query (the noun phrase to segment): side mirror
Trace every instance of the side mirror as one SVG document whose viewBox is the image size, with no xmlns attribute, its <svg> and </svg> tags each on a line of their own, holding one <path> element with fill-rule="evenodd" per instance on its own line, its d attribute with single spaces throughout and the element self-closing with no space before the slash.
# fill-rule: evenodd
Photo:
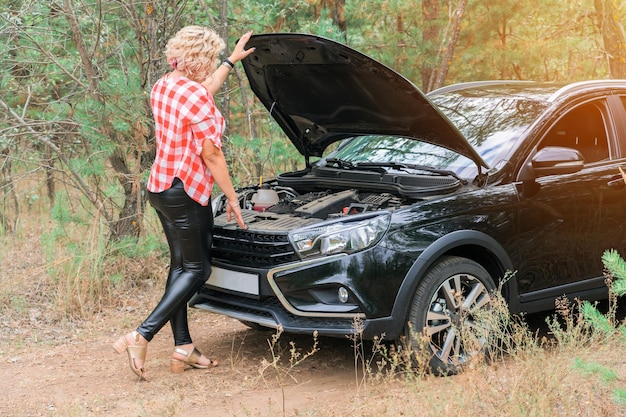
<svg viewBox="0 0 626 417">
<path fill-rule="evenodd" d="M 578 150 L 571 148 L 552 146 L 548 146 L 538 151 L 533 157 L 531 162 L 535 177 L 551 175 L 559 175 L 575 173 L 581 170 L 584 166 L 584 158 Z"/>
</svg>

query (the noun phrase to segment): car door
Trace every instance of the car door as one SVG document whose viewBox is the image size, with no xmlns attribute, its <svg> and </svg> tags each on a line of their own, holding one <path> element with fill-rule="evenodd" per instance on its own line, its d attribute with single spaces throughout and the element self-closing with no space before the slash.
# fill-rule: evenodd
<svg viewBox="0 0 626 417">
<path fill-rule="evenodd" d="M 558 146 L 578 149 L 585 159 L 585 165 L 579 172 L 563 175 L 550 175 L 536 179 L 533 184 L 521 184 L 520 227 L 522 231 L 519 247 L 517 285 L 521 303 L 549 300 L 564 294 L 573 294 L 579 291 L 587 291 L 605 286 L 601 256 L 605 250 L 613 248 L 623 251 L 626 247 L 626 186 L 619 170 L 620 162 L 618 158 L 616 131 L 609 102 L 603 98 L 586 101 L 575 106 L 558 118 L 540 141 L 537 149 L 547 146 Z"/>
</svg>

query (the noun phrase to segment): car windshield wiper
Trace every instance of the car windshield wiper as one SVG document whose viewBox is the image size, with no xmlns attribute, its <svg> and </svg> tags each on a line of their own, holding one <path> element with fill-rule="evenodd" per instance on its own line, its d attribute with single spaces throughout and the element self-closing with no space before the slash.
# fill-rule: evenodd
<svg viewBox="0 0 626 417">
<path fill-rule="evenodd" d="M 464 179 L 458 176 L 454 171 L 438 169 L 423 165 L 408 164 L 392 162 L 359 162 L 361 163 L 352 164 L 353 168 L 360 169 L 368 169 L 391 168 L 399 170 L 419 170 L 443 176 L 450 176 L 457 179 L 463 183 L 463 184 L 467 184 L 467 180 Z"/>
<path fill-rule="evenodd" d="M 334 164 L 338 169 L 351 170 L 357 169 L 368 170 L 372 170 L 384 173 L 386 172 L 382 168 L 390 168 L 398 170 L 419 170 L 438 175 L 445 176 L 450 176 L 460 181 L 464 184 L 467 184 L 467 180 L 460 177 L 453 171 L 433 168 L 428 166 L 393 162 L 360 162 L 354 163 L 350 161 L 337 158 L 326 158 L 326 164 Z"/>
<path fill-rule="evenodd" d="M 337 158 L 330 158 L 326 159 L 326 164 L 334 164 L 337 168 L 347 170 L 359 169 L 369 170 L 367 171 L 373 170 L 377 171 L 383 174 L 387 172 L 382 168 L 386 168 L 388 166 L 384 166 L 376 164 L 370 165 L 370 163 L 354 163 L 350 161 Z"/>
<path fill-rule="evenodd" d="M 326 165 L 330 164 L 334 164 L 337 167 L 341 169 L 347 169 L 345 170 L 354 169 L 355 165 L 351 162 L 346 160 L 344 160 L 337 158 L 327 158 L 326 161 Z"/>
</svg>

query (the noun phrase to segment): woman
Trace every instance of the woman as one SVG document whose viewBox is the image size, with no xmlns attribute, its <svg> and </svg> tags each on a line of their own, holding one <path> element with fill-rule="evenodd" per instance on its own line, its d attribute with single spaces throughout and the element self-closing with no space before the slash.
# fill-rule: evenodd
<svg viewBox="0 0 626 417">
<path fill-rule="evenodd" d="M 187 318 L 187 303 L 208 278 L 210 271 L 210 252 L 212 237 L 213 217 L 210 202 L 211 185 L 216 182 L 227 198 L 226 213 L 229 222 L 233 217 L 241 228 L 246 228 L 221 148 L 221 139 L 225 121 L 215 106 L 213 96 L 219 89 L 236 63 L 253 52 L 253 48 L 244 50 L 252 32 L 243 34 L 231 55 L 218 66 L 219 56 L 225 46 L 224 41 L 212 30 L 198 26 L 189 26 L 182 29 L 168 42 L 165 53 L 172 70 L 155 83 L 151 93 L 151 104 L 154 117 L 157 154 L 151 170 L 147 188 L 149 202 L 155 209 L 162 224 L 170 250 L 170 268 L 163 296 L 152 312 L 137 329 L 122 337 L 112 345 L 117 353 L 127 352 L 131 369 L 141 380 L 146 378 L 144 365 L 148 343 L 169 320 L 173 332 L 175 348 L 170 362 L 172 372 L 182 373 L 186 366 L 203 369 L 217 366 L 217 361 L 208 359 L 195 348 L 189 333 Z"/>
</svg>

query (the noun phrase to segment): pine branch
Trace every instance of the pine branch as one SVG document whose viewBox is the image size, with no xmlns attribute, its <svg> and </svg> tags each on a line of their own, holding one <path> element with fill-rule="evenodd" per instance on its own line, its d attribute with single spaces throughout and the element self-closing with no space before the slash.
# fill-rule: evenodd
<svg viewBox="0 0 626 417">
<path fill-rule="evenodd" d="M 602 261 L 606 269 L 613 275 L 615 279 L 611 287 L 612 291 L 619 296 L 626 294 L 626 262 L 616 250 L 612 249 L 604 252 L 602 257 Z"/>
<path fill-rule="evenodd" d="M 585 301 L 580 305 L 580 311 L 583 317 L 591 326 L 594 330 L 598 330 L 607 335 L 612 335 L 615 331 L 615 329 L 606 316 L 599 312 L 596 307 L 589 302 Z"/>
<path fill-rule="evenodd" d="M 611 249 L 606 251 L 605 251 L 602 257 L 602 261 L 606 269 L 616 277 L 616 279 L 626 280 L 626 262 L 615 249 Z"/>
<path fill-rule="evenodd" d="M 621 280 L 618 280 L 614 281 L 611 287 L 612 291 L 618 296 L 621 296 L 626 295 L 626 280 L 619 279 Z"/>
</svg>

